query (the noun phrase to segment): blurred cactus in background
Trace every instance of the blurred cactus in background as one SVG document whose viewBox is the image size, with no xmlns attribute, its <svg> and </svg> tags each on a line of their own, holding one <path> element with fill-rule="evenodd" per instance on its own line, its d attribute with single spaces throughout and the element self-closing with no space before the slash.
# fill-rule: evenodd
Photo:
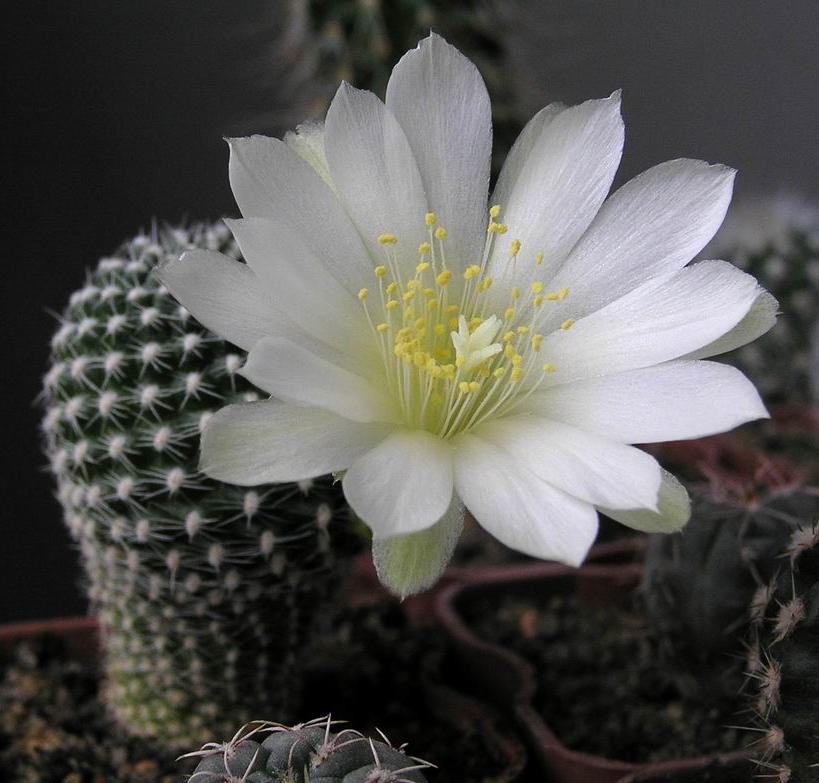
<svg viewBox="0 0 819 783">
<path fill-rule="evenodd" d="M 103 628 L 107 701 L 120 722 L 132 733 L 154 735 L 170 746 L 193 743 L 253 716 L 262 707 L 286 713 L 298 679 L 294 673 L 306 635 L 319 616 L 330 609 L 338 554 L 355 548 L 346 530 L 341 494 L 329 481 L 241 488 L 214 481 L 197 470 L 200 434 L 212 413 L 228 403 L 256 398 L 256 391 L 237 373 L 245 354 L 210 333 L 173 300 L 152 274 L 155 266 L 195 246 L 239 256 L 231 235 L 223 225 L 197 225 L 140 235 L 122 245 L 113 257 L 101 260 L 82 288 L 73 294 L 52 342 L 51 366 L 44 377 L 45 414 L 42 425 L 47 453 L 68 528 L 81 549 L 91 601 Z"/>
<path fill-rule="evenodd" d="M 819 207 L 789 196 L 749 199 L 732 207 L 724 226 L 703 253 L 703 258 L 725 258 L 753 275 L 780 303 L 781 313 L 775 327 L 766 335 L 727 357 L 754 380 L 767 402 L 774 404 L 806 404 L 812 399 L 810 384 L 811 337 L 819 322 Z"/>
<path fill-rule="evenodd" d="M 667 668 L 684 694 L 699 701 L 719 701 L 736 693 L 742 681 L 742 655 L 750 620 L 748 606 L 757 604 L 782 566 L 781 554 L 804 521 L 819 515 L 819 491 L 808 484 L 806 476 L 787 460 L 748 450 L 727 436 L 676 446 L 678 461 L 686 450 L 685 458 L 695 465 L 700 480 L 692 483 L 692 519 L 683 531 L 671 536 L 650 536 L 642 592 L 650 621 L 663 643 L 661 649 Z"/>
<path fill-rule="evenodd" d="M 202 758 L 189 780 L 193 783 L 225 783 L 229 781 L 259 783 L 427 783 L 422 771 L 432 765 L 404 754 L 403 746 L 393 747 L 382 735 L 382 740 L 373 740 L 352 729 L 335 730 L 335 723 L 329 716 L 291 727 L 260 721 L 243 726 L 227 743 L 209 743 L 200 750 L 185 756 Z"/>
<path fill-rule="evenodd" d="M 753 623 L 747 658 L 750 697 L 755 729 L 761 733 L 755 747 L 763 770 L 759 777 L 785 783 L 806 783 L 819 779 L 819 655 L 819 522 L 806 523 L 792 532 L 789 542 L 780 554 L 778 571 L 756 595 L 750 611 Z"/>
</svg>

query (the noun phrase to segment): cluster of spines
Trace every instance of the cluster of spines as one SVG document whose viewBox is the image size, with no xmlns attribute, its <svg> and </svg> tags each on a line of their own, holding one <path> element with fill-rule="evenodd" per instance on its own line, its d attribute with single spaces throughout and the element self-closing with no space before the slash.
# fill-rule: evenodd
<svg viewBox="0 0 819 783">
<path fill-rule="evenodd" d="M 196 246 L 239 256 L 228 230 L 219 224 L 155 231 L 126 242 L 112 258 L 103 259 L 71 299 L 52 341 L 52 364 L 44 378 L 45 414 L 42 425 L 48 458 L 70 533 L 81 548 L 91 596 L 106 633 L 107 696 L 114 711 L 131 732 L 161 735 L 169 744 L 188 743 L 224 725 L 226 709 L 232 722 L 254 712 L 261 698 L 285 708 L 288 674 L 305 627 L 329 588 L 334 547 L 329 523 L 338 515 L 342 498 L 329 481 L 241 488 L 214 481 L 197 471 L 199 437 L 211 414 L 227 403 L 255 399 L 258 393 L 237 373 L 244 355 L 202 327 L 153 277 L 154 266 Z"/>
<path fill-rule="evenodd" d="M 780 568 L 773 578 L 761 585 L 755 593 L 750 607 L 751 631 L 746 663 L 754 731 L 760 734 L 754 745 L 759 761 L 759 778 L 784 783 L 808 783 L 819 778 L 819 656 L 819 521 L 811 525 L 806 523 L 794 531 L 779 560 Z"/>
<path fill-rule="evenodd" d="M 380 740 L 374 740 L 352 729 L 336 730 L 335 722 L 329 716 L 293 726 L 259 720 L 244 726 L 226 743 L 207 743 L 200 749 L 181 758 L 201 758 L 188 783 L 426 783 L 422 770 L 432 767 L 429 763 L 406 755 L 403 747 L 394 747 L 382 733 Z"/>
</svg>

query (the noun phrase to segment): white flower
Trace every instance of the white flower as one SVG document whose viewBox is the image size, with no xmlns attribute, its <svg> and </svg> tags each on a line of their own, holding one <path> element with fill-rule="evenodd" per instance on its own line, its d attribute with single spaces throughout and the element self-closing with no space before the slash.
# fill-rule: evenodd
<svg viewBox="0 0 819 783">
<path fill-rule="evenodd" d="M 640 531 L 674 531 L 690 514 L 685 490 L 647 454 L 629 444 L 704 436 L 767 415 L 754 387 L 734 368 L 701 360 L 754 340 L 774 323 L 776 303 L 752 278 L 720 260 L 685 266 L 715 234 L 730 201 L 734 170 L 687 159 L 656 165 L 606 198 L 620 159 L 624 132 L 617 95 L 568 108 L 552 103 L 531 119 L 509 155 L 491 199 L 487 201 L 491 140 L 490 103 L 474 64 L 434 34 L 402 58 L 392 73 L 384 105 L 375 95 L 341 84 L 322 127 L 313 125 L 283 141 L 258 136 L 230 141 L 230 181 L 244 219 L 228 221 L 248 265 L 205 251 L 192 251 L 161 269 L 161 281 L 208 327 L 249 352 L 242 374 L 277 399 L 229 406 L 212 417 L 202 440 L 202 469 L 215 478 L 243 485 L 295 481 L 344 470 L 343 489 L 352 508 L 373 529 L 375 558 L 382 580 L 403 596 L 432 584 L 447 563 L 461 530 L 464 508 L 503 543 L 528 554 L 573 564 L 581 563 L 597 532 L 597 509 Z"/>
</svg>

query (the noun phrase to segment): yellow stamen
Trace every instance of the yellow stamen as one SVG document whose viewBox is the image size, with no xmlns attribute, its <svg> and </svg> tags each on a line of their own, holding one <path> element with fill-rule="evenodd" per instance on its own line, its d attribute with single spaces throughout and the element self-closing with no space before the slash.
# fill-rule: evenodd
<svg viewBox="0 0 819 783">
<path fill-rule="evenodd" d="M 566 320 L 562 322 L 560 328 L 565 331 L 569 329 L 574 325 L 575 321 L 572 319 L 566 319 Z"/>
<path fill-rule="evenodd" d="M 432 212 L 425 213 L 425 223 L 429 228 L 435 225 L 437 221 L 436 213 Z"/>
<path fill-rule="evenodd" d="M 378 236 L 378 243 L 383 246 L 396 244 L 398 241 L 397 237 L 393 234 L 389 233 L 385 233 Z"/>
<path fill-rule="evenodd" d="M 365 300 L 366 300 L 369 294 L 369 290 L 367 288 L 363 288 L 359 290 L 358 296 L 359 300 L 363 302 Z"/>
</svg>

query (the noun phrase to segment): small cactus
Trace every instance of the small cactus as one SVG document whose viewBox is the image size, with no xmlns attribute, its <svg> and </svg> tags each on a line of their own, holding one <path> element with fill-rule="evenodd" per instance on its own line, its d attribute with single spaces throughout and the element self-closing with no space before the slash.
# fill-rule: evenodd
<svg viewBox="0 0 819 783">
<path fill-rule="evenodd" d="M 402 747 L 393 747 L 382 734 L 382 740 L 374 740 L 352 729 L 335 730 L 334 721 L 329 716 L 290 727 L 281 724 L 259 721 L 244 726 L 227 743 L 208 743 L 200 750 L 182 757 L 201 758 L 188 783 L 427 783 L 422 770 L 432 767 L 429 763 L 406 755 Z"/>
<path fill-rule="evenodd" d="M 793 783 L 806 783 L 819 779 L 819 656 L 819 526 L 818 522 L 811 525 L 807 523 L 794 530 L 780 555 L 778 571 L 764 587 L 764 593 L 751 608 L 752 621 L 746 668 L 750 684 L 749 692 L 755 728 L 761 735 L 756 747 L 760 756 L 760 778 Z"/>
<path fill-rule="evenodd" d="M 775 326 L 769 333 L 728 357 L 753 379 L 768 402 L 779 404 L 807 403 L 811 399 L 810 380 L 810 363 L 811 335 L 816 325 L 819 312 L 819 206 L 791 197 L 780 196 L 748 200 L 732 209 L 723 227 L 703 254 L 709 258 L 725 258 L 751 274 L 779 301 L 782 311 Z"/>
<path fill-rule="evenodd" d="M 338 577 L 331 572 L 346 525 L 327 527 L 343 510 L 340 492 L 328 481 L 241 488 L 214 481 L 198 471 L 199 436 L 212 412 L 231 402 L 255 398 L 257 392 L 237 373 L 245 354 L 207 331 L 173 300 L 152 274 L 155 266 L 187 249 L 201 247 L 239 256 L 228 230 L 220 225 L 200 225 L 142 234 L 122 245 L 113 257 L 103 259 L 71 299 L 51 344 L 51 365 L 44 379 L 45 414 L 42 425 L 46 449 L 69 531 L 80 546 L 90 593 L 104 633 L 105 697 L 117 718 L 131 733 L 156 736 L 171 746 L 188 745 L 227 727 L 225 716 L 248 718 L 262 705 L 285 711 L 297 679 L 293 674 L 304 635 Z"/>
<path fill-rule="evenodd" d="M 650 621 L 663 642 L 661 648 L 669 668 L 682 692 L 692 698 L 720 700 L 733 695 L 742 679 L 741 653 L 749 622 L 748 606 L 758 613 L 766 600 L 766 586 L 781 566 L 779 556 L 803 520 L 819 512 L 819 494 L 789 462 L 742 448 L 728 437 L 680 447 L 698 452 L 698 473 L 708 480 L 692 486 L 692 519 L 683 531 L 672 536 L 652 536 L 649 542 L 642 593 Z"/>
</svg>

